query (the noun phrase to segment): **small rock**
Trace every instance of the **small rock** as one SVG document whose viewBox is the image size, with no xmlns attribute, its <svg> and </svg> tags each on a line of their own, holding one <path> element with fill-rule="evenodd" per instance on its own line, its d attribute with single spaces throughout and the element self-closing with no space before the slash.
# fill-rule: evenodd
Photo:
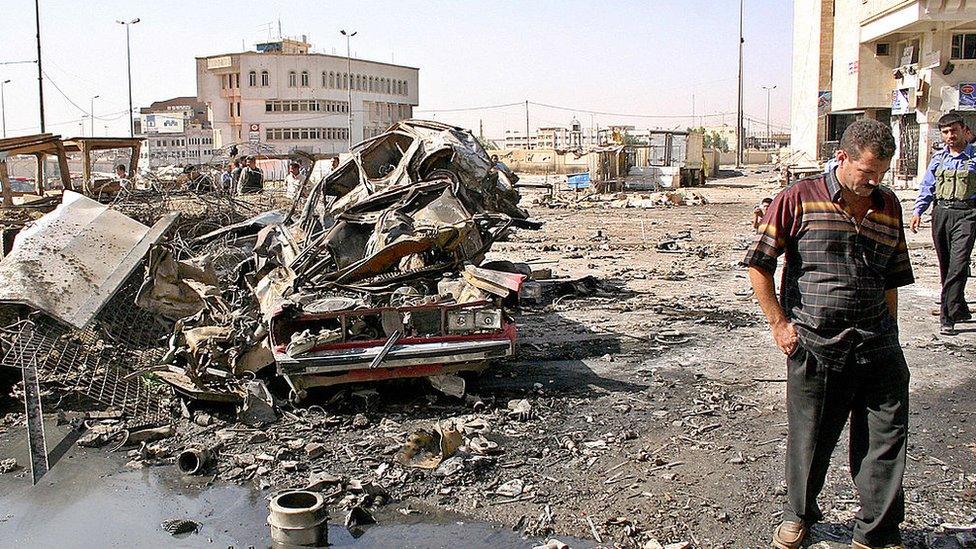
<svg viewBox="0 0 976 549">
<path fill-rule="evenodd" d="M 663 549 L 664 546 L 656 539 L 652 539 L 644 543 L 643 549 Z"/>
<path fill-rule="evenodd" d="M 286 442 L 286 447 L 292 450 L 298 450 L 304 448 L 306 444 L 304 439 L 299 438 L 297 439 L 291 439 Z"/>
<path fill-rule="evenodd" d="M 325 454 L 325 445 L 320 443 L 313 442 L 306 444 L 304 448 L 307 455 L 310 459 L 316 459 L 320 457 Z"/>
<path fill-rule="evenodd" d="M 4 474 L 9 473 L 13 471 L 18 467 L 16 460 L 17 459 L 11 458 L 0 461 L 0 474 Z"/>
<path fill-rule="evenodd" d="M 280 462 L 281 467 L 286 471 L 296 471 L 298 468 L 298 462 L 293 460 L 284 460 Z"/>
<path fill-rule="evenodd" d="M 496 489 L 495 494 L 500 496 L 512 498 L 521 495 L 524 489 L 524 482 L 520 479 L 514 479 L 503 484 Z"/>
<path fill-rule="evenodd" d="M 250 436 L 247 443 L 254 444 L 258 444 L 263 443 L 269 441 L 269 437 L 268 434 L 262 431 L 259 431 Z"/>
<path fill-rule="evenodd" d="M 360 413 L 355 415 L 352 421 L 352 426 L 357 429 L 363 429 L 367 427 L 370 423 L 369 419 L 363 414 Z"/>
</svg>

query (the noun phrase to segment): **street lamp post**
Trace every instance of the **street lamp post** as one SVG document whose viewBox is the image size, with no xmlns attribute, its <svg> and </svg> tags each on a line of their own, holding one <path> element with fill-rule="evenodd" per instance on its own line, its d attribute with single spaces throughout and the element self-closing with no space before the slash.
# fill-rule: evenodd
<svg viewBox="0 0 976 549">
<path fill-rule="evenodd" d="M 351 58 L 350 39 L 357 34 L 358 31 L 354 31 L 348 34 L 345 30 L 340 30 L 341 34 L 346 37 L 347 43 L 347 81 L 346 83 L 347 91 L 348 127 L 348 144 L 350 151 L 352 146 L 353 112 L 351 97 L 351 91 L 353 79 L 351 72 Z"/>
<path fill-rule="evenodd" d="M 115 21 L 118 23 L 125 26 L 126 30 L 127 65 L 128 83 L 129 112 L 128 115 L 130 124 L 130 137 L 134 137 L 134 122 L 133 117 L 132 90 L 131 67 L 131 61 L 130 38 L 129 27 L 140 22 L 140 18 L 136 18 L 128 22 L 117 20 Z"/>
<path fill-rule="evenodd" d="M 770 121 L 770 94 L 771 90 L 776 89 L 776 85 L 770 86 L 761 86 L 767 93 L 766 115 L 767 145 L 771 142 Z"/>
<path fill-rule="evenodd" d="M 8 79 L 6 80 L 0 81 L 0 118 L 2 118 L 2 130 L 3 138 L 7 137 L 6 131 L 5 116 L 5 107 L 3 87 L 12 81 Z"/>
<path fill-rule="evenodd" d="M 94 100 L 101 97 L 100 95 L 96 95 L 91 98 L 90 102 L 90 106 L 91 128 L 91 137 L 94 137 L 94 126 L 95 122 L 94 109 Z"/>
</svg>

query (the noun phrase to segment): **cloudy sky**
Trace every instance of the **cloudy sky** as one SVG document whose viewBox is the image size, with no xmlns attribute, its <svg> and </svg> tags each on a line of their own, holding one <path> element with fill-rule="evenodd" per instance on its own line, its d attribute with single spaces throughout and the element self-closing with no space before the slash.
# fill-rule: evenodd
<svg viewBox="0 0 976 549">
<path fill-rule="evenodd" d="M 95 95 L 96 134 L 127 135 L 127 100 L 124 27 L 115 20 L 142 19 L 131 28 L 134 108 L 158 100 L 195 93 L 194 57 L 238 51 L 278 35 L 279 22 L 283 36 L 307 35 L 315 52 L 345 54 L 340 28 L 359 31 L 352 43 L 353 56 L 420 67 L 420 104 L 414 115 L 477 129 L 480 122 L 489 136 L 524 127 L 524 106 L 524 100 L 549 106 L 530 106 L 531 126 L 567 125 L 574 116 L 586 126 L 621 123 L 644 127 L 682 127 L 697 123 L 734 123 L 737 66 L 738 0 L 648 0 L 643 2 L 549 1 L 338 2 L 325 0 L 212 2 L 121 0 L 40 0 L 45 102 L 48 131 L 74 136 Z M 778 86 L 771 93 L 771 119 L 774 126 L 788 126 L 792 21 L 792 3 L 788 0 L 745 0 L 745 111 L 759 128 L 765 119 L 766 93 L 761 86 Z M 15 62 L 36 59 L 34 1 L 5 0 L 0 35 L 4 46 L 0 61 L 0 80 L 12 80 L 5 87 L 7 133 L 11 136 L 39 132 L 36 64 Z"/>
</svg>

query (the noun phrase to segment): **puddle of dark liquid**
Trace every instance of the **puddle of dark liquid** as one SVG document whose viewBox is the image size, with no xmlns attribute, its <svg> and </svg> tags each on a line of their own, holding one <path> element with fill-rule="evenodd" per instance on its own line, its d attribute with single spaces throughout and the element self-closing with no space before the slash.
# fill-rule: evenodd
<svg viewBox="0 0 976 549">
<path fill-rule="evenodd" d="M 52 468 L 36 487 L 31 485 L 29 468 L 0 476 L 0 547 L 102 548 L 107 547 L 176 547 L 239 548 L 272 546 L 267 521 L 267 494 L 250 487 L 226 484 L 200 485 L 200 478 L 191 479 L 192 486 L 170 466 L 127 471 L 123 466 L 125 455 L 75 447 Z M 379 514 L 380 524 L 369 527 L 361 537 L 355 538 L 340 524 L 329 524 L 329 542 L 331 547 L 382 548 L 482 548 L 531 547 L 540 543 L 538 539 L 525 539 L 507 527 L 417 515 L 404 517 L 394 510 L 401 505 L 392 504 Z M 20 429 L 0 436 L 0 459 L 14 457 L 21 466 L 29 466 L 25 433 Z M 160 522 L 175 518 L 186 518 L 201 524 L 198 532 L 173 537 L 161 529 Z M 593 543 L 559 536 L 573 547 L 592 547 Z M 50 426 L 48 445 L 53 445 L 60 437 L 59 430 Z M 330 521 L 341 522 L 342 517 L 333 517 Z"/>
</svg>

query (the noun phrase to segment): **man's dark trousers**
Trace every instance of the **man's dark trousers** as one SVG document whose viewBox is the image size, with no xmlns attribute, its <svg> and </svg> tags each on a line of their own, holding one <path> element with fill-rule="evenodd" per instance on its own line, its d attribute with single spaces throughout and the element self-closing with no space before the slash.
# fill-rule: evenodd
<svg viewBox="0 0 976 549">
<path fill-rule="evenodd" d="M 786 461 L 787 499 L 783 520 L 813 523 L 823 518 L 816 499 L 824 485 L 831 454 L 850 415 L 850 470 L 860 497 L 861 508 L 856 517 L 854 540 L 870 546 L 881 546 L 901 542 L 898 527 L 904 517 L 904 497 L 902 488 L 907 442 L 909 370 L 900 348 L 857 360 L 851 359 L 842 370 L 830 369 L 823 366 L 812 353 L 801 346 L 788 358 L 787 403 L 789 427 Z"/>
<path fill-rule="evenodd" d="M 965 285 L 970 274 L 969 261 L 976 237 L 976 207 L 959 208 L 946 206 L 940 201 L 936 201 L 932 220 L 933 241 L 938 257 L 942 287 L 941 296 L 940 321 L 944 325 L 966 320 L 971 316 L 965 298 Z"/>
</svg>

